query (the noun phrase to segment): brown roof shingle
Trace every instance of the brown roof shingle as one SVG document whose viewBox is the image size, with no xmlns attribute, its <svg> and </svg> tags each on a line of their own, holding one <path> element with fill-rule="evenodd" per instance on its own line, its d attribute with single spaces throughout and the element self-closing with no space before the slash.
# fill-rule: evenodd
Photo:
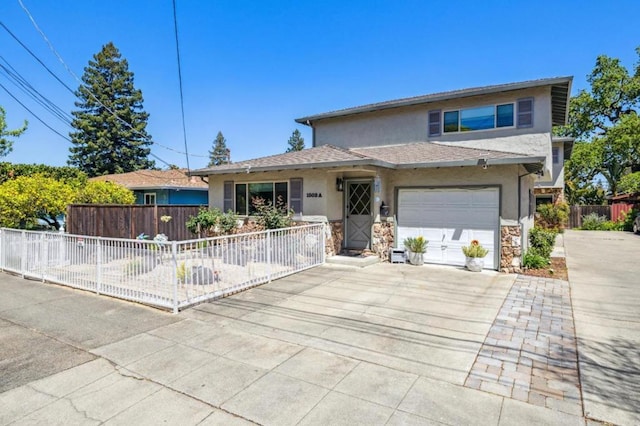
<svg viewBox="0 0 640 426">
<path fill-rule="evenodd" d="M 107 181 L 116 183 L 131 189 L 161 189 L 165 188 L 188 189 L 208 189 L 208 184 L 204 182 L 198 177 L 195 176 L 189 177 L 184 169 L 173 169 L 169 170 L 142 170 L 126 173 L 105 175 L 92 178 L 89 180 L 96 181 Z"/>
</svg>

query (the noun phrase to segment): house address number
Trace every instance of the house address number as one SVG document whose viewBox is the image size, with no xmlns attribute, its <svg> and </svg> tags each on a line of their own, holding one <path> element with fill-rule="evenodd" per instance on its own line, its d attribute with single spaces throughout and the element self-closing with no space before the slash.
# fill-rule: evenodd
<svg viewBox="0 0 640 426">
<path fill-rule="evenodd" d="M 306 192 L 306 197 L 309 198 L 322 198 L 322 194 L 318 192 L 308 192 L 307 194 Z"/>
</svg>

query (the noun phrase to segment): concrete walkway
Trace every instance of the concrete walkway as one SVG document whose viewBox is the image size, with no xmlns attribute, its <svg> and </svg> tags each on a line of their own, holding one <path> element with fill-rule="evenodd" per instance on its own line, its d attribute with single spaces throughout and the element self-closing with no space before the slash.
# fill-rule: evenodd
<svg viewBox="0 0 640 426">
<path fill-rule="evenodd" d="M 464 385 L 501 316 L 516 277 L 487 271 L 475 273 L 449 267 L 377 264 L 363 269 L 322 266 L 216 302 L 203 304 L 174 316 L 135 305 L 62 288 L 2 275 L 3 304 L 0 308 L 2 342 L 13 341 L 15 336 L 34 334 L 42 342 L 37 352 L 47 351 L 49 370 L 40 372 L 38 354 L 26 343 L 9 351 L 2 345 L 3 370 L 16 372 L 3 383 L 0 406 L 0 424 L 154 424 L 165 422 L 184 424 L 443 424 L 509 425 L 514 424 L 584 424 L 584 418 L 553 407 L 546 408 L 488 388 L 478 390 Z"/>
<path fill-rule="evenodd" d="M 590 418 L 610 423 L 624 425 L 640 425 L 640 236 L 627 232 L 567 231 L 564 239 L 571 286 L 578 346 L 579 363 L 585 414 Z"/>
</svg>

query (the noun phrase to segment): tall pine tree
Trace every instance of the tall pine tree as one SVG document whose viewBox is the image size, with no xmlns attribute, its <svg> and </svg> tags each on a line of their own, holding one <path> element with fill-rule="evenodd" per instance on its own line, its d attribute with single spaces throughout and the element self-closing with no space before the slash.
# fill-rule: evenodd
<svg viewBox="0 0 640 426">
<path fill-rule="evenodd" d="M 226 144 L 226 140 L 223 135 L 221 131 L 219 131 L 213 143 L 212 149 L 213 150 L 209 151 L 210 160 L 208 164 L 208 167 L 216 166 L 231 163 L 230 158 L 230 152 Z"/>
<path fill-rule="evenodd" d="M 120 52 L 110 41 L 93 58 L 85 69 L 82 78 L 83 83 L 76 92 L 78 100 L 74 103 L 80 110 L 72 112 L 74 119 L 71 125 L 77 130 L 70 133 L 73 145 L 70 149 L 68 164 L 77 167 L 87 173 L 89 177 L 115 173 L 123 173 L 143 169 L 155 169 L 155 162 L 149 159 L 151 139 L 145 130 L 149 114 L 144 111 L 142 92 L 134 87 L 133 74 L 128 68 L 128 60 L 121 58 Z"/>
<path fill-rule="evenodd" d="M 304 149 L 304 138 L 302 137 L 300 132 L 296 129 L 297 130 L 294 130 L 291 136 L 288 141 L 288 145 L 289 145 L 286 151 L 287 152 L 300 151 Z"/>
</svg>

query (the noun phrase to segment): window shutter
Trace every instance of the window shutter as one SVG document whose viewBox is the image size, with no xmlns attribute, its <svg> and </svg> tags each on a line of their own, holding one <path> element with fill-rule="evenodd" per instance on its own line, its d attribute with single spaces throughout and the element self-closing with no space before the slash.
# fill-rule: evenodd
<svg viewBox="0 0 640 426">
<path fill-rule="evenodd" d="M 533 98 L 526 98 L 524 99 L 519 99 L 517 102 L 518 107 L 517 116 L 517 127 L 520 128 L 533 127 Z"/>
<path fill-rule="evenodd" d="M 230 209 L 235 212 L 233 196 L 234 196 L 234 181 L 224 181 L 224 194 L 223 211 L 227 213 Z"/>
<path fill-rule="evenodd" d="M 441 136 L 441 110 L 432 110 L 434 111 L 429 111 L 428 116 L 428 136 Z"/>
<path fill-rule="evenodd" d="M 303 188 L 303 178 L 291 178 L 289 184 L 289 208 L 293 210 L 295 213 L 302 214 L 303 202 L 302 204 Z"/>
</svg>

